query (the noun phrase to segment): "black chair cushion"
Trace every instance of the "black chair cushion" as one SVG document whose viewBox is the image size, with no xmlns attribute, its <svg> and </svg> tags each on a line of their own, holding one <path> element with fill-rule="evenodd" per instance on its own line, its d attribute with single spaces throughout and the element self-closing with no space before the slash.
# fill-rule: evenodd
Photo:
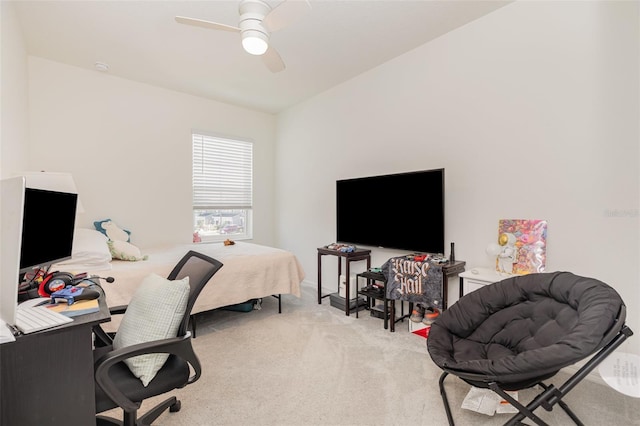
<svg viewBox="0 0 640 426">
<path fill-rule="evenodd" d="M 110 370 L 110 376 L 118 386 L 123 393 L 134 402 L 140 402 L 152 396 L 159 395 L 184 386 L 188 381 L 190 372 L 188 363 L 174 355 L 170 355 L 166 362 L 146 388 L 142 384 L 141 380 L 133 375 L 127 365 L 123 362 L 114 365 Z M 96 413 L 100 413 L 107 410 L 118 407 L 104 392 L 96 382 L 95 388 L 96 400 Z M 94 348 L 94 362 L 109 352 L 113 347 Z"/>
<path fill-rule="evenodd" d="M 481 288 L 463 297 L 443 313 L 432 326 L 427 341 L 430 356 L 439 367 L 455 374 L 477 386 L 490 381 L 495 381 L 507 388 L 517 389 L 530 386 L 553 375 L 562 368 L 578 361 L 593 353 L 605 344 L 604 337 L 612 334 L 612 327 L 620 328 L 625 320 L 617 321 L 623 303 L 617 292 L 607 285 L 597 280 L 578 276 L 567 272 L 515 276 Z"/>
</svg>

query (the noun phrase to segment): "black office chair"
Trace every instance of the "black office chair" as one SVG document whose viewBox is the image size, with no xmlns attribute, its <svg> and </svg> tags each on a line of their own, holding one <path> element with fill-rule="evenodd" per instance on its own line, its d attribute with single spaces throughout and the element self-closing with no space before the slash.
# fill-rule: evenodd
<svg viewBox="0 0 640 426">
<path fill-rule="evenodd" d="M 94 351 L 96 388 L 95 397 L 97 414 L 118 407 L 123 409 L 123 421 L 97 415 L 97 425 L 122 425 L 126 426 L 149 425 L 168 408 L 172 413 L 181 409 L 181 402 L 174 396 L 164 401 L 139 418 L 137 412 L 143 400 L 183 387 L 199 379 L 201 372 L 201 366 L 192 346 L 189 324 L 190 313 L 196 300 L 202 289 L 213 275 L 223 266 L 221 262 L 197 252 L 189 251 L 179 262 L 168 276 L 168 280 L 178 280 L 189 276 L 189 295 L 184 316 L 179 326 L 177 337 L 143 343 L 114 350 L 112 347 L 114 335 L 107 333 L 100 327 L 94 328 L 96 343 Z M 123 361 L 134 356 L 152 353 L 166 353 L 170 354 L 166 362 L 147 386 L 143 386 L 141 380 L 135 376 Z M 112 307 L 112 314 L 126 314 L 126 307 Z M 193 370 L 191 377 L 190 365 Z"/>
<path fill-rule="evenodd" d="M 491 389 L 519 411 L 505 425 L 519 425 L 525 417 L 540 425 L 546 425 L 533 411 L 541 406 L 549 412 L 557 403 L 578 426 L 583 424 L 562 399 L 601 362 L 633 333 L 625 324 L 626 308 L 618 293 L 611 287 L 595 279 L 581 277 L 567 272 L 557 272 L 513 277 L 481 288 L 462 297 L 433 323 L 427 341 L 428 350 L 432 359 L 443 371 L 439 381 L 440 390 L 449 424 L 454 424 L 444 385 L 445 378 L 451 374 L 478 388 Z M 589 361 L 559 387 L 543 383 L 562 369 L 590 356 Z M 530 388 L 538 385 L 542 391 L 525 407 L 505 392 Z"/>
</svg>

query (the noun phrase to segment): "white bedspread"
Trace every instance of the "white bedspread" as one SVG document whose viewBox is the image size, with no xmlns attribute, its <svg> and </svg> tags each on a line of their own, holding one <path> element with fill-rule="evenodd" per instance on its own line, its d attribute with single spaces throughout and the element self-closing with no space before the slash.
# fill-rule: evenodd
<svg viewBox="0 0 640 426">
<path fill-rule="evenodd" d="M 236 242 L 235 246 L 225 246 L 221 243 L 207 244 L 189 244 L 143 250 L 143 254 L 149 255 L 148 260 L 135 262 L 112 260 L 112 269 L 106 273 L 116 279 L 113 283 L 102 282 L 109 306 L 123 305 L 128 303 L 141 280 L 152 272 L 166 278 L 178 262 L 190 249 L 210 256 L 222 262 L 224 266 L 216 273 L 202 291 L 191 313 L 202 312 L 221 307 L 245 302 L 250 299 L 259 298 L 280 294 L 290 294 L 300 297 L 300 285 L 305 275 L 297 257 L 288 251 L 250 243 Z"/>
</svg>

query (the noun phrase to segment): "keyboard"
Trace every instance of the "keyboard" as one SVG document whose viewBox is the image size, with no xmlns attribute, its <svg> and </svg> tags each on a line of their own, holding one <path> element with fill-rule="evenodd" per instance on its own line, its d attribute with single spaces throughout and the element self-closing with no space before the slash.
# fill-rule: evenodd
<svg viewBox="0 0 640 426">
<path fill-rule="evenodd" d="M 18 308 L 16 314 L 16 326 L 22 333 L 27 334 L 62 325 L 73 321 L 73 319 L 57 312 L 51 310 L 43 306 L 38 306 L 36 307 L 30 307 Z"/>
</svg>

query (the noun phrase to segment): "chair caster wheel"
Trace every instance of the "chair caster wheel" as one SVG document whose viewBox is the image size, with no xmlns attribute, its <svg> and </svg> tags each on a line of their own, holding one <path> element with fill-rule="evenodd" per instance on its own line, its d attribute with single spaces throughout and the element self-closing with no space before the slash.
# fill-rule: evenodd
<svg viewBox="0 0 640 426">
<path fill-rule="evenodd" d="M 172 412 L 176 412 L 180 411 L 181 407 L 181 401 L 177 400 L 176 402 L 169 407 L 169 411 Z"/>
</svg>

